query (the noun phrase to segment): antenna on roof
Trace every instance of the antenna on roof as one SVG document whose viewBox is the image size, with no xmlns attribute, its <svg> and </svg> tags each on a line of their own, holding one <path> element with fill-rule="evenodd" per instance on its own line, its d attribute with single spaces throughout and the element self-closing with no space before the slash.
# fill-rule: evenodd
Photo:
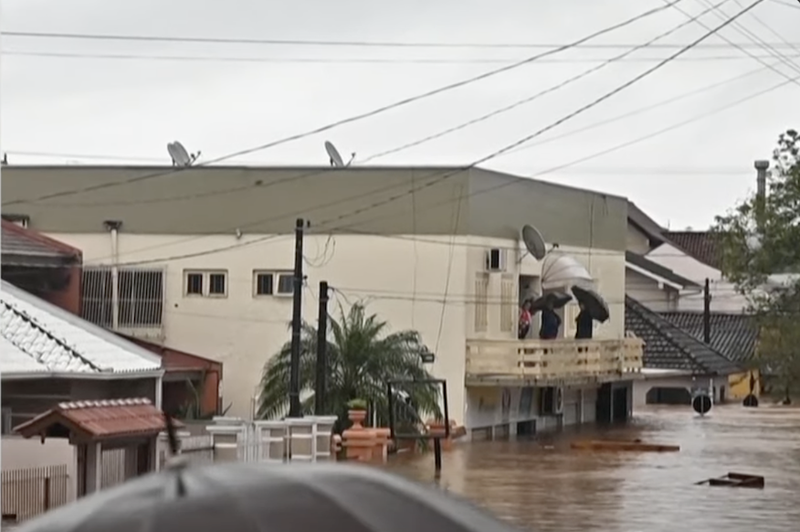
<svg viewBox="0 0 800 532">
<path fill-rule="evenodd" d="M 167 149 L 172 161 L 172 166 L 191 166 L 197 159 L 200 156 L 201 152 L 199 151 L 191 155 L 179 141 L 175 141 L 167 144 Z"/>
<path fill-rule="evenodd" d="M 327 153 L 329 157 L 330 165 L 334 167 L 345 167 L 350 165 L 353 161 L 355 159 L 356 153 L 352 151 L 350 160 L 345 164 L 339 152 L 333 144 L 329 141 L 325 141 L 324 145 Z"/>
</svg>

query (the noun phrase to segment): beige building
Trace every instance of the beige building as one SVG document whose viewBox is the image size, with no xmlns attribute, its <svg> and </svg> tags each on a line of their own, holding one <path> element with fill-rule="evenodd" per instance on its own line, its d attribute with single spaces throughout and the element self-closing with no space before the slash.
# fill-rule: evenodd
<svg viewBox="0 0 800 532">
<path fill-rule="evenodd" d="M 251 417 L 263 365 L 289 338 L 294 223 L 299 216 L 309 221 L 305 242 L 307 289 L 304 293 L 304 317 L 315 323 L 317 282 L 327 280 L 340 304 L 362 299 L 395 329 L 417 328 L 436 357 L 431 372 L 448 381 L 450 416 L 478 434 L 523 431 L 561 423 L 576 423 L 610 416 L 613 403 L 618 418 L 630 410 L 630 382 L 641 346 L 625 338 L 624 307 L 628 201 L 622 198 L 479 169 L 350 167 L 346 168 L 265 168 L 220 166 L 180 169 L 157 167 L 11 166 L 4 168 L 2 190 L 4 214 L 26 219 L 29 226 L 84 251 L 83 316 L 96 323 L 225 363 L 223 405 L 232 404 L 231 415 Z M 572 338 L 577 305 L 570 303 L 563 312 L 562 340 L 543 345 L 540 341 L 516 339 L 519 299 L 540 291 L 547 261 L 561 255 L 585 268 L 592 287 L 606 299 L 611 319 L 595 328 L 596 341 L 580 344 Z M 557 250 L 540 262 L 527 254 L 519 236 L 523 224 L 533 224 Z M 562 289 L 569 291 L 570 279 L 564 277 Z"/>
</svg>

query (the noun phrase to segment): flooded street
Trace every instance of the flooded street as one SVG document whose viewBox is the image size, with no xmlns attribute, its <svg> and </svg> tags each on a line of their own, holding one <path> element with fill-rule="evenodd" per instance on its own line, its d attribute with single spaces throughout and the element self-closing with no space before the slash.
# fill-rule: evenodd
<svg viewBox="0 0 800 532">
<path fill-rule="evenodd" d="M 677 530 L 743 532 L 796 530 L 800 512 L 800 409 L 745 409 L 739 406 L 716 407 L 708 417 L 700 418 L 686 407 L 641 411 L 627 426 L 604 429 L 582 428 L 553 435 L 540 435 L 534 440 L 473 443 L 459 446 L 444 455 L 441 487 L 464 496 L 528 530 L 545 532 L 601 530 L 607 532 L 673 531 Z M 681 445 L 680 453 L 591 452 L 570 450 L 569 443 L 576 439 L 637 439 L 649 442 Z M 400 474 L 425 482 L 433 482 L 433 456 L 429 454 L 397 457 L 388 467 Z M 693 483 L 730 472 L 758 474 L 766 478 L 765 490 L 701 486 Z"/>
</svg>

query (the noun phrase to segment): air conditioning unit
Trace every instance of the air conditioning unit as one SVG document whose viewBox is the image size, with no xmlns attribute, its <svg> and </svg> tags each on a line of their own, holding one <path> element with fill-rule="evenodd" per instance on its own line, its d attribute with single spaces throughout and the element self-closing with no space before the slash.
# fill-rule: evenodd
<svg viewBox="0 0 800 532">
<path fill-rule="evenodd" d="M 563 387 L 547 387 L 540 390 L 540 415 L 559 415 L 563 413 Z"/>
<path fill-rule="evenodd" d="M 485 264 L 485 270 L 489 272 L 503 272 L 506 270 L 507 258 L 507 250 L 499 248 L 493 248 L 486 251 Z"/>
</svg>

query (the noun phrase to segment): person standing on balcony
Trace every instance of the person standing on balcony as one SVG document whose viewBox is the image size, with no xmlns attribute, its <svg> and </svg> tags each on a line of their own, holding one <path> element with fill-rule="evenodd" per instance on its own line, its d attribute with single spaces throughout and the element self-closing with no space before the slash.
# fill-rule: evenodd
<svg viewBox="0 0 800 532">
<path fill-rule="evenodd" d="M 522 340 L 527 337 L 531 327 L 532 319 L 531 307 L 532 303 L 531 299 L 526 299 L 521 306 L 518 328 L 518 339 Z"/>
<path fill-rule="evenodd" d="M 552 301 L 548 300 L 542 310 L 541 317 L 541 325 L 539 335 L 541 339 L 548 340 L 557 338 L 559 329 L 561 324 L 561 319 L 554 310 Z"/>
<path fill-rule="evenodd" d="M 575 339 L 591 339 L 593 335 L 593 318 L 583 303 L 579 303 L 580 311 L 576 319 L 576 330 Z"/>
</svg>

